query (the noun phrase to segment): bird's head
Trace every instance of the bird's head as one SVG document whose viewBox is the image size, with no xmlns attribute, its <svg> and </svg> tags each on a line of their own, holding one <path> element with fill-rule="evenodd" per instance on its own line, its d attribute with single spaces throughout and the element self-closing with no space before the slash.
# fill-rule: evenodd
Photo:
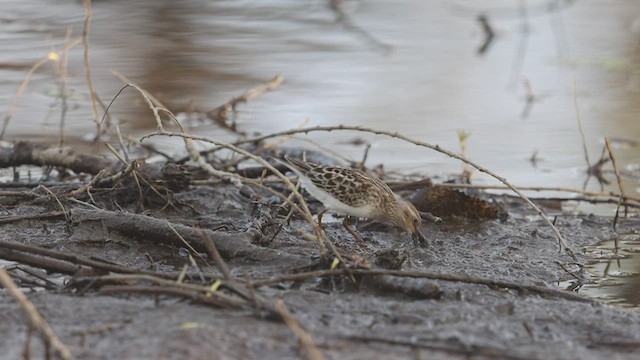
<svg viewBox="0 0 640 360">
<path fill-rule="evenodd" d="M 394 210 L 390 220 L 395 224 L 412 235 L 415 240 L 419 240 L 419 242 L 429 242 L 420 231 L 420 227 L 422 223 L 422 218 L 420 212 L 416 209 L 414 205 L 407 201 L 396 197 L 397 205 Z"/>
</svg>

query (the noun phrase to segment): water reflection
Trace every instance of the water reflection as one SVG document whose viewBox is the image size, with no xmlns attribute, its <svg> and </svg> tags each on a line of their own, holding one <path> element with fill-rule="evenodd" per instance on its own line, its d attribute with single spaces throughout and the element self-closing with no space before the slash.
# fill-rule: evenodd
<svg viewBox="0 0 640 360">
<path fill-rule="evenodd" d="M 638 291 L 638 279 L 640 275 L 640 234 L 622 234 L 618 239 L 608 240 L 588 250 L 588 253 L 597 260 L 587 266 L 586 270 L 594 277 L 594 283 L 585 285 L 577 291 L 580 293 L 591 298 L 600 299 L 613 304 L 624 307 L 636 307 L 640 305 L 640 291 Z"/>
</svg>

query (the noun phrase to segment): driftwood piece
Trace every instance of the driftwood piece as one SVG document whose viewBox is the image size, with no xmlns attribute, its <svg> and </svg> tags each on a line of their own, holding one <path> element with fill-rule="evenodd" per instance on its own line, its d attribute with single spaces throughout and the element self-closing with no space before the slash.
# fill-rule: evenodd
<svg viewBox="0 0 640 360">
<path fill-rule="evenodd" d="M 73 223 L 78 224 L 90 222 L 100 222 L 100 228 L 105 227 L 109 232 L 114 231 L 126 237 L 160 243 L 167 243 L 182 247 L 187 245 L 176 235 L 175 231 L 189 244 L 199 251 L 206 251 L 206 247 L 197 229 L 184 225 L 170 222 L 166 220 L 138 214 L 100 210 L 73 209 L 72 213 Z M 225 233 L 208 230 L 204 230 L 214 243 L 220 254 L 226 260 L 237 258 L 247 258 L 251 260 L 262 262 L 290 257 L 292 261 L 300 258 L 282 254 L 274 250 L 260 247 L 253 245 L 252 241 L 258 240 L 261 235 L 259 230 L 252 228 L 246 231 L 235 233 Z"/>
<path fill-rule="evenodd" d="M 123 166 L 120 163 L 106 158 L 102 156 L 83 154 L 70 147 L 52 147 L 30 142 L 20 141 L 8 145 L 0 146 L 0 167 L 9 167 L 23 165 L 54 166 L 61 166 L 72 170 L 77 173 L 82 173 L 96 174 L 103 169 L 107 169 L 109 173 L 114 173 Z"/>
</svg>

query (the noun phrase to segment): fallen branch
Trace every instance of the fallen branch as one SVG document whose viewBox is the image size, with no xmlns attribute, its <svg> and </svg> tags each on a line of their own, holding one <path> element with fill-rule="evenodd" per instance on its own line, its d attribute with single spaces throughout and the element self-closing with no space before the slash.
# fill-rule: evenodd
<svg viewBox="0 0 640 360">
<path fill-rule="evenodd" d="M 43 256 L 18 250 L 6 245 L 7 242 L 3 241 L 0 245 L 0 259 L 17 262 L 23 264 L 43 269 L 52 272 L 74 275 L 80 273 L 86 273 L 91 272 L 89 268 L 63 261 L 47 256 Z M 18 246 L 22 244 L 14 244 Z"/>
<path fill-rule="evenodd" d="M 624 202 L 625 192 L 624 186 L 621 178 L 619 170 L 617 165 L 617 161 L 615 157 L 610 144 L 608 138 L 605 137 L 605 144 L 609 154 L 610 159 L 611 159 L 617 181 L 619 187 L 620 193 L 614 218 L 613 223 L 613 227 L 615 230 L 619 216 L 620 205 Z M 627 209 L 625 206 L 625 218 L 627 214 Z"/>
<path fill-rule="evenodd" d="M 385 270 L 350 269 L 350 272 L 355 275 L 370 276 L 376 276 L 385 275 L 401 277 L 420 278 L 453 282 L 459 282 L 484 285 L 494 288 L 507 288 L 523 292 L 527 292 L 544 296 L 582 302 L 595 302 L 594 300 L 588 299 L 574 293 L 555 289 L 537 285 L 530 285 L 501 280 L 483 278 L 475 276 L 421 272 L 415 271 Z M 255 287 L 293 281 L 300 281 L 314 279 L 321 277 L 333 277 L 346 275 L 344 269 L 336 269 L 334 270 L 324 270 L 285 275 L 275 278 L 260 280 L 254 280 L 251 284 Z"/>
<path fill-rule="evenodd" d="M 166 295 L 184 297 L 198 303 L 218 308 L 235 308 L 236 306 L 230 302 L 224 301 L 217 297 L 209 296 L 191 291 L 174 287 L 135 286 L 128 286 L 122 285 L 120 286 L 105 286 L 99 290 L 99 294 L 110 294 L 135 293 L 147 295 Z"/>
<path fill-rule="evenodd" d="M 66 211 L 53 211 L 46 213 L 42 214 L 22 215 L 14 216 L 0 217 L 0 224 L 12 223 L 26 220 L 45 219 L 56 218 L 66 216 Z"/>
<path fill-rule="evenodd" d="M 93 268 L 95 272 L 100 271 L 104 272 L 140 274 L 160 276 L 170 278 L 174 278 L 176 274 L 168 273 L 158 273 L 141 270 L 125 266 L 94 260 L 74 254 L 64 253 L 51 250 L 36 246 L 0 240 L 0 258 L 17 262 L 31 266 L 40 268 L 64 274 L 77 275 L 91 272 L 89 268 Z"/>
<path fill-rule="evenodd" d="M 89 155 L 81 153 L 70 147 L 51 147 L 30 142 L 20 141 L 7 146 L 0 146 L 0 168 L 24 165 L 51 166 L 61 166 L 72 170 L 77 173 L 82 172 L 92 174 L 97 174 L 103 169 L 108 169 L 110 174 L 120 167 L 118 163 L 102 156 Z"/>
<path fill-rule="evenodd" d="M 170 223 L 166 220 L 138 214 L 102 210 L 72 209 L 73 222 L 77 224 L 95 222 L 99 223 L 100 228 L 104 227 L 109 231 L 117 232 L 129 238 L 137 239 L 159 243 L 169 243 L 179 247 L 185 246 L 181 239 L 173 233 L 172 228 L 198 251 L 205 251 L 206 247 L 196 229 L 182 224 Z M 221 256 L 227 259 L 242 257 L 261 262 L 277 259 L 281 260 L 288 257 L 293 261 L 299 258 L 282 254 L 278 251 L 256 246 L 250 242 L 261 235 L 257 229 L 250 229 L 244 232 L 234 233 L 226 233 L 204 230 L 215 244 Z"/>
</svg>

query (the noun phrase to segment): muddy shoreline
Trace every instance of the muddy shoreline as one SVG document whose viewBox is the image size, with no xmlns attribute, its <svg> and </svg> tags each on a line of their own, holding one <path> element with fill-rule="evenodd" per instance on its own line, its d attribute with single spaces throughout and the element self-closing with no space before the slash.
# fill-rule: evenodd
<svg viewBox="0 0 640 360">
<path fill-rule="evenodd" d="M 496 198 L 509 213 L 507 221 L 452 218 L 441 224 L 425 224 L 422 229 L 433 245 L 415 248 L 404 233 L 380 224 L 359 224 L 358 228 L 367 244 L 359 247 L 338 222 L 329 222 L 324 230 L 353 268 L 371 269 L 474 277 L 506 282 L 505 286 L 387 275 L 355 276 L 355 284 L 346 276 L 311 277 L 295 281 L 283 281 L 254 287 L 255 295 L 264 306 L 224 308 L 165 293 L 146 295 L 136 293 L 104 294 L 105 283 L 73 282 L 86 277 L 106 275 L 105 271 L 62 275 L 19 264 L 5 267 L 25 278 L 21 287 L 78 359 L 151 358 L 187 359 L 222 358 L 303 358 L 307 351 L 287 325 L 273 316 L 271 304 L 282 298 L 294 318 L 310 334 L 324 357 L 339 359 L 382 358 L 470 358 L 542 359 L 559 358 L 636 358 L 640 352 L 640 313 L 585 299 L 572 299 L 515 288 L 517 284 L 563 292 L 553 284 L 571 277 L 573 259 L 559 252 L 554 234 L 516 199 Z M 135 187 L 125 187 L 94 197 L 105 210 L 92 210 L 78 203 L 67 203 L 67 216 L 6 222 L 0 229 L 1 239 L 157 274 L 176 274 L 187 264 L 185 282 L 209 285 L 222 274 L 199 244 L 192 242 L 210 265 L 175 240 L 165 241 L 159 233 L 124 224 L 138 219 L 166 219 L 182 234 L 186 228 L 209 229 L 232 276 L 240 282 L 260 282 L 298 272 L 328 269 L 315 241 L 309 239 L 314 230 L 296 215 L 273 236 L 279 221 L 275 209 L 280 201 L 265 194 L 259 201 L 243 196 L 237 186 L 219 181 L 214 185 L 195 185 L 174 193 L 171 207 L 146 204 L 144 212 L 136 209 Z M 608 217 L 562 215 L 555 222 L 582 262 L 589 260 L 582 249 L 623 232 L 637 231 L 640 225 L 637 219 L 621 219 L 615 232 Z M 19 305 L 3 291 L 0 306 L 3 358 L 20 358 L 29 335 Z M 8 218 L 28 214 L 44 214 L 56 209 L 54 197 L 37 190 L 24 189 L 24 193 L 33 193 L 33 199 L 1 196 Z M 36 358 L 42 354 L 42 342 L 33 335 L 29 349 Z M 238 245 L 239 251 L 224 248 L 224 241 Z M 122 280 L 115 285 L 135 285 Z M 312 210 L 320 204 L 308 201 Z M 167 227 L 164 236 L 170 238 L 171 231 Z M 234 294 L 223 286 L 219 291 Z M 25 268 L 41 278 L 23 272 Z M 188 255 L 199 265 L 195 268 Z"/>
</svg>

